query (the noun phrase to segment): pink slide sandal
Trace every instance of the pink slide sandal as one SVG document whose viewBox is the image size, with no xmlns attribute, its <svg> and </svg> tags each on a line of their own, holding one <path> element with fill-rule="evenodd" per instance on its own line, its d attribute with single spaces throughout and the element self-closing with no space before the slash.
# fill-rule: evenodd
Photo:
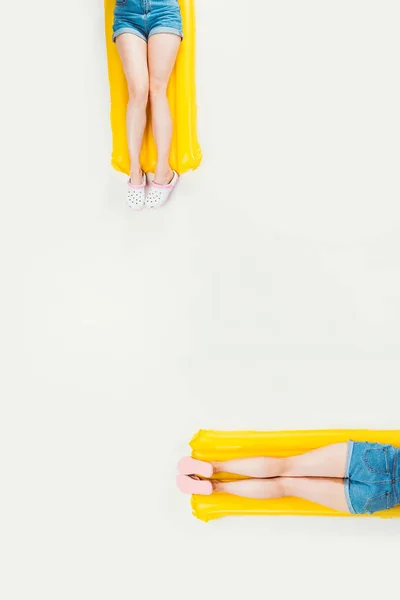
<svg viewBox="0 0 400 600">
<path fill-rule="evenodd" d="M 213 466 L 209 463 L 202 461 L 189 457 L 184 457 L 179 461 L 178 466 L 178 470 L 180 474 L 185 475 L 199 475 L 203 477 L 210 478 L 213 474 Z"/>
<path fill-rule="evenodd" d="M 184 475 L 178 475 L 176 480 L 178 487 L 180 491 L 186 494 L 211 495 L 213 491 L 212 483 L 207 480 L 202 480 Z"/>
</svg>

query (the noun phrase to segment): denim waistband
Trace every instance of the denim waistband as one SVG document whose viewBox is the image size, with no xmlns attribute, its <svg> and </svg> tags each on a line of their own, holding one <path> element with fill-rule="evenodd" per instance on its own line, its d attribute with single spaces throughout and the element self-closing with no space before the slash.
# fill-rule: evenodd
<svg viewBox="0 0 400 600">
<path fill-rule="evenodd" d="M 394 448 L 393 468 L 392 475 L 395 492 L 397 495 L 397 502 L 400 503 L 400 448 Z"/>
</svg>

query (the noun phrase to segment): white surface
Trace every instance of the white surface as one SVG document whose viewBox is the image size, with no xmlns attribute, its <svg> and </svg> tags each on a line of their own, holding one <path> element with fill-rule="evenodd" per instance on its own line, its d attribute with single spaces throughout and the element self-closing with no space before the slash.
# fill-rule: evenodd
<svg viewBox="0 0 400 600">
<path fill-rule="evenodd" d="M 190 517 L 189 498 L 179 495 L 174 486 L 175 465 L 197 428 L 241 428 L 400 427 L 400 288 L 400 179 L 399 5 L 397 1 L 288 1 L 198 0 L 198 93 L 200 133 L 205 159 L 200 171 L 183 178 L 170 203 L 161 210 L 134 213 L 125 207 L 125 179 L 111 171 L 108 96 L 101 0 L 22 1 L 6 3 L 2 39 L 4 61 L 1 124 L 2 163 L 1 198 L 3 388 L 0 425 L 2 574 L 0 588 L 2 600 L 176 598 L 303 598 L 380 597 L 398 588 L 397 574 L 400 521 L 292 519 L 226 519 L 206 525 Z"/>
</svg>

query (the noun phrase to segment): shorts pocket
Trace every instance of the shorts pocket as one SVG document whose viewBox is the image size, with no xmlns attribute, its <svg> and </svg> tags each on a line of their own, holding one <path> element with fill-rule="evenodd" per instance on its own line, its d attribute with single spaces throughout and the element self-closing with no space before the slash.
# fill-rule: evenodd
<svg viewBox="0 0 400 600">
<path fill-rule="evenodd" d="M 371 498 L 367 503 L 365 507 L 365 513 L 372 514 L 376 512 L 387 510 L 390 508 L 390 492 L 386 492 L 376 497 Z"/>
<path fill-rule="evenodd" d="M 364 453 L 363 459 L 366 466 L 370 472 L 389 475 L 390 473 L 388 452 L 386 447 L 381 447 L 377 448 L 368 448 Z"/>
<path fill-rule="evenodd" d="M 127 0 L 116 0 L 116 4 L 117 6 L 121 5 L 125 5 L 127 2 Z"/>
</svg>

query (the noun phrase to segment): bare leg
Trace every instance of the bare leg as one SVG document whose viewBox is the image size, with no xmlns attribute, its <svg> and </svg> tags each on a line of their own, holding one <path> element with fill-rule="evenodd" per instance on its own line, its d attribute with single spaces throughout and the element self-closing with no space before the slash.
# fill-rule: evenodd
<svg viewBox="0 0 400 600">
<path fill-rule="evenodd" d="M 167 87 L 174 66 L 181 41 L 180 37 L 173 34 L 161 33 L 150 36 L 148 44 L 148 53 L 150 80 L 150 97 L 152 113 L 152 122 L 153 132 L 157 148 L 157 163 L 155 177 L 155 182 L 164 185 L 169 183 L 173 176 L 172 170 L 169 164 L 169 159 L 172 137 L 172 122 L 167 95 Z"/>
<path fill-rule="evenodd" d="M 142 172 L 140 164 L 140 155 L 146 122 L 146 109 L 148 101 L 149 89 L 149 82 L 147 62 L 147 45 L 145 41 L 133 34 L 127 33 L 118 36 L 116 42 L 125 74 L 127 81 L 129 93 L 129 99 L 126 118 L 128 143 L 130 158 L 130 170 L 131 182 L 134 184 L 142 184 Z"/>
<path fill-rule="evenodd" d="M 350 512 L 347 504 L 343 479 L 335 478 L 311 478 L 296 477 L 292 478 L 283 478 L 285 491 L 285 495 L 304 499 L 337 510 L 348 513 Z"/>
<path fill-rule="evenodd" d="M 301 478 L 294 478 L 258 479 L 253 479 L 230 482 L 213 482 L 214 491 L 219 492 L 223 492 L 244 497 L 259 499 L 265 499 L 285 497 L 295 497 L 300 498 L 323 505 L 338 511 L 349 512 L 345 495 L 343 479 L 325 478 Z"/>
<path fill-rule="evenodd" d="M 224 472 L 258 478 L 287 477 L 321 477 L 344 478 L 345 476 L 348 446 L 346 442 L 325 446 L 297 456 L 285 458 L 261 457 L 238 459 L 221 462 L 211 462 L 214 468 L 214 472 Z"/>
</svg>

